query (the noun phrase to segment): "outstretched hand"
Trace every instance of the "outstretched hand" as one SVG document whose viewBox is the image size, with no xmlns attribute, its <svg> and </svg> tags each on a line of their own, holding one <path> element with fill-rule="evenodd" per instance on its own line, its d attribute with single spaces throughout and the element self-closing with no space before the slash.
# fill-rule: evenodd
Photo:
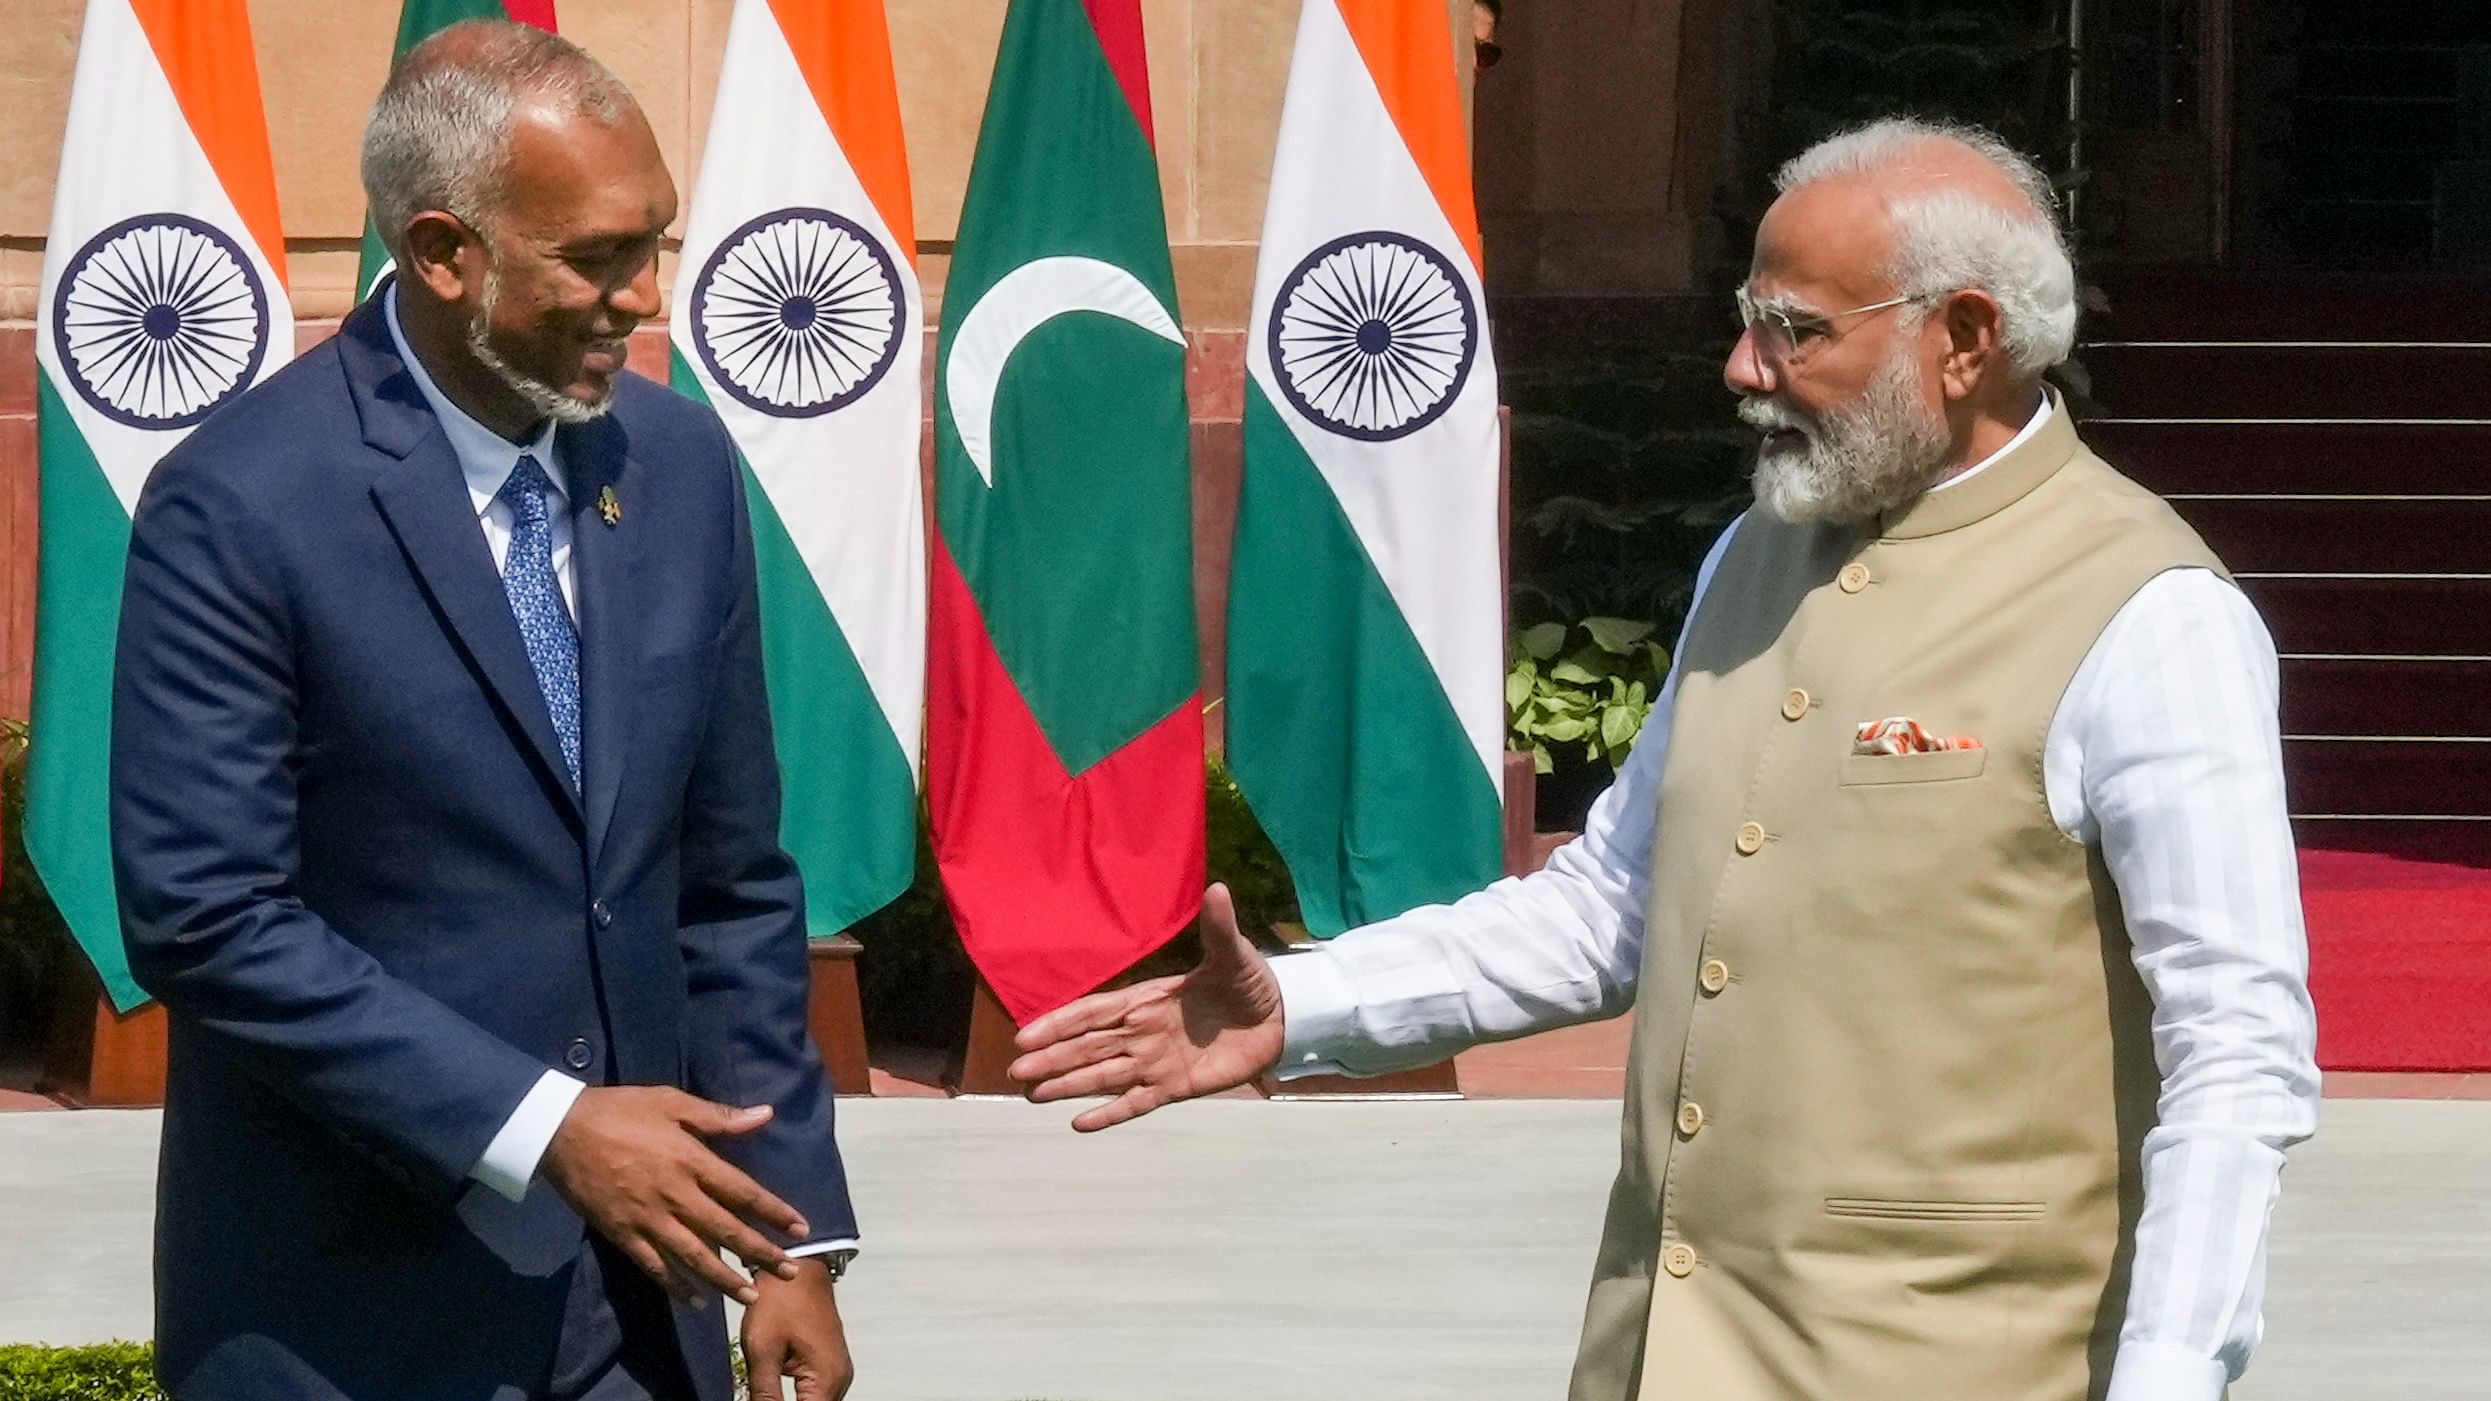
<svg viewBox="0 0 2491 1401">
<path fill-rule="evenodd" d="M 1238 929 L 1231 896 L 1224 885 L 1214 884 L 1205 893 L 1201 926 L 1204 960 L 1190 972 L 1080 999 L 1025 1026 L 1015 1040 L 1022 1053 L 1008 1069 L 1037 1103 L 1104 1094 L 1115 1098 L 1076 1117 L 1072 1126 L 1083 1133 L 1107 1128 L 1173 1102 L 1213 1094 L 1248 1082 L 1277 1065 L 1283 1048 L 1283 1014 L 1279 987 L 1262 955 Z"/>
</svg>

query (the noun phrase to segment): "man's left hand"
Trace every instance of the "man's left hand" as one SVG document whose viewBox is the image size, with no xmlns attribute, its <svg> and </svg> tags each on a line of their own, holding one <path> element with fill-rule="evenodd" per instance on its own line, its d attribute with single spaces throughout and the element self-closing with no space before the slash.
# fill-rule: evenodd
<svg viewBox="0 0 2491 1401">
<path fill-rule="evenodd" d="M 828 1268 L 822 1261 L 799 1257 L 796 1279 L 790 1280 L 759 1272 L 753 1280 L 758 1296 L 743 1317 L 741 1335 L 751 1394 L 755 1401 L 781 1401 L 783 1377 L 796 1381 L 795 1401 L 839 1401 L 849 1390 L 855 1376 Z"/>
</svg>

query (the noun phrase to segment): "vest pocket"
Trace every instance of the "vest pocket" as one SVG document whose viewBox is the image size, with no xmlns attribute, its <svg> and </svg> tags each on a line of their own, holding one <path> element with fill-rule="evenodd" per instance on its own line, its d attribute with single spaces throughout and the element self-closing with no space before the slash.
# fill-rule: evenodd
<svg viewBox="0 0 2491 1401">
<path fill-rule="evenodd" d="M 1982 1223 L 1987 1222 L 2016 1222 L 2038 1220 L 2045 1214 L 2045 1204 L 2038 1202 L 1987 1201 L 1952 1201 L 1829 1197 L 1824 1200 L 1825 1213 L 1833 1217 L 1880 1220 Z"/>
<path fill-rule="evenodd" d="M 1866 786 L 1916 783 L 1972 778 L 1983 772 L 1988 751 L 1984 748 L 1895 755 L 1850 755 L 1845 758 L 1840 779 L 1842 786 Z"/>
</svg>

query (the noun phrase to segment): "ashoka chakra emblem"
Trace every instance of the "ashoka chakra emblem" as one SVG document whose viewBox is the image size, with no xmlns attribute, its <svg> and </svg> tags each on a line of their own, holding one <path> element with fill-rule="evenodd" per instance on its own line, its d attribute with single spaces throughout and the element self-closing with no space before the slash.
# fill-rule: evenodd
<svg viewBox="0 0 2491 1401">
<path fill-rule="evenodd" d="M 239 243 L 209 223 L 160 212 L 129 219 L 104 230 L 77 251 L 56 287 L 53 309 L 53 345 L 76 391 L 93 409 L 126 426 L 151 430 L 179 429 L 196 424 L 251 383 L 266 352 L 271 307 L 260 279 Z"/>
<path fill-rule="evenodd" d="M 1297 410 L 1334 432 L 1366 441 L 1386 441 L 1412 434 L 1442 415 L 1457 395 L 1477 354 L 1480 322 L 1472 293 L 1449 260 L 1428 245 L 1394 231 L 1373 231 L 1337 238 L 1309 254 L 1284 281 L 1268 325 L 1268 356 L 1284 396 Z"/>
<path fill-rule="evenodd" d="M 781 417 L 814 417 L 843 407 L 865 394 L 894 363 L 908 331 L 897 265 L 876 238 L 856 222 L 824 209 L 798 207 L 775 211 L 747 222 L 719 244 L 692 288 L 693 340 L 714 381 L 751 409 Z"/>
</svg>

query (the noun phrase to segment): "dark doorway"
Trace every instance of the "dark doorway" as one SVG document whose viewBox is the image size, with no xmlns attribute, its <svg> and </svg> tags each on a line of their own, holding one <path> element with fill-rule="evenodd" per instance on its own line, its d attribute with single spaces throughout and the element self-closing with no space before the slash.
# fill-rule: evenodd
<svg viewBox="0 0 2491 1401">
<path fill-rule="evenodd" d="M 2234 237 L 2241 263 L 2314 270 L 2479 271 L 2491 266 L 2491 4 L 2460 0 L 2246 0 L 2240 5 L 2237 170 Z"/>
</svg>

